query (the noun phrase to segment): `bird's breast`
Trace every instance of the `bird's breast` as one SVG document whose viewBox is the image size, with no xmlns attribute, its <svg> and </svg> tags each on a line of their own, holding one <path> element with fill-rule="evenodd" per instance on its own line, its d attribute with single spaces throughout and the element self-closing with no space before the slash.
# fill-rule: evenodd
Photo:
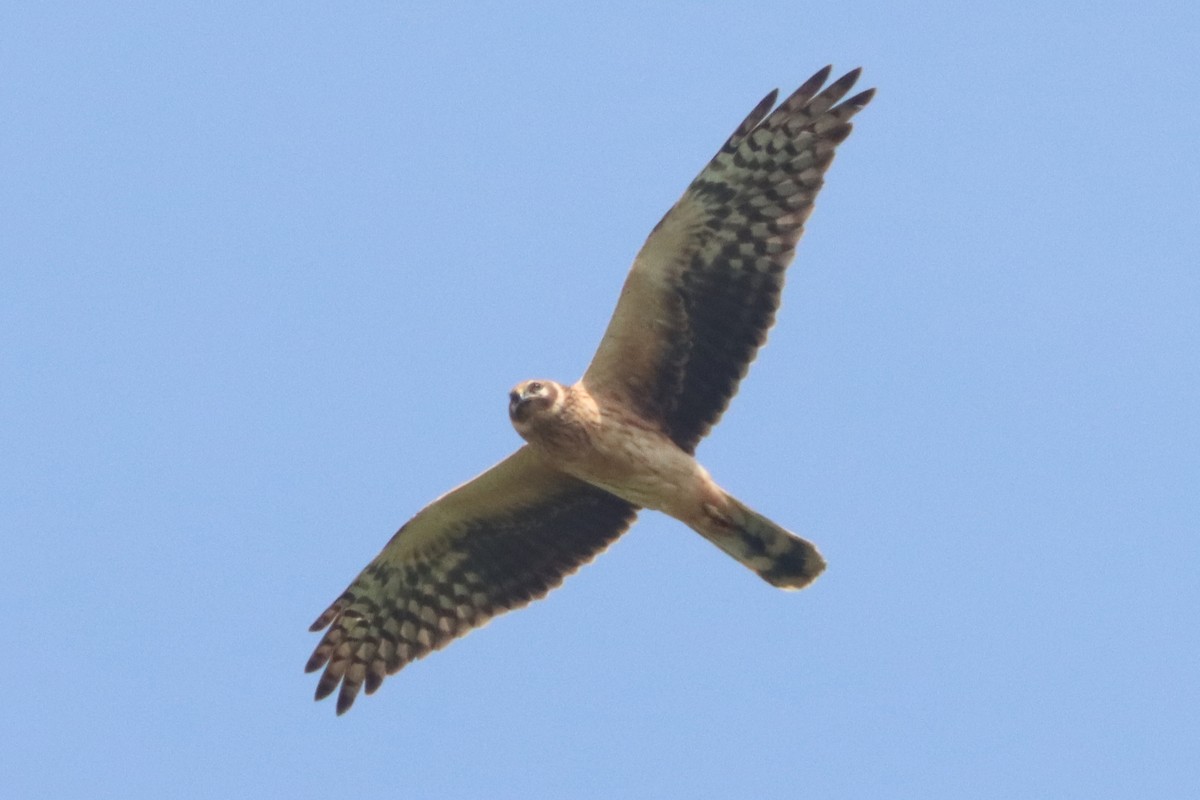
<svg viewBox="0 0 1200 800">
<path fill-rule="evenodd" d="M 602 416 L 599 424 L 588 430 L 588 446 L 569 464 L 562 465 L 565 471 L 641 507 L 662 510 L 674 505 L 681 495 L 690 493 L 704 471 L 692 457 L 677 447 L 667 436 L 641 421 L 625 419 L 622 415 L 609 413 Z"/>
</svg>

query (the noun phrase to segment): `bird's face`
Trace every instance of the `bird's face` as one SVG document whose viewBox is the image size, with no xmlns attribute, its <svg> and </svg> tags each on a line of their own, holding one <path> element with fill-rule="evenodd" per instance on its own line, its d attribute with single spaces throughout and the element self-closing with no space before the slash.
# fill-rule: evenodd
<svg viewBox="0 0 1200 800">
<path fill-rule="evenodd" d="M 556 382 L 545 380 L 529 380 L 519 384 L 509 393 L 509 417 L 520 433 L 523 426 L 530 422 L 533 417 L 557 406 L 561 396 L 561 388 Z"/>
</svg>

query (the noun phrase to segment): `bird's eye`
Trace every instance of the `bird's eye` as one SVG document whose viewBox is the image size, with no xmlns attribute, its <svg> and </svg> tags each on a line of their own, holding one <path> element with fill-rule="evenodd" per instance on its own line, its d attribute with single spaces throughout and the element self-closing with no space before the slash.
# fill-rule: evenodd
<svg viewBox="0 0 1200 800">
<path fill-rule="evenodd" d="M 541 392 L 544 387 L 541 382 L 534 381 L 527 385 L 528 390 L 533 393 L 537 393 Z"/>
</svg>

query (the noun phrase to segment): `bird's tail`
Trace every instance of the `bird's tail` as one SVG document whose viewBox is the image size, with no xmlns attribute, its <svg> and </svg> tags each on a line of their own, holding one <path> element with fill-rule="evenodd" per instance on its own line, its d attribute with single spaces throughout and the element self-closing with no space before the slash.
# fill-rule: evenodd
<svg viewBox="0 0 1200 800">
<path fill-rule="evenodd" d="M 825 567 L 825 561 L 812 543 L 795 535 L 754 511 L 729 495 L 725 495 L 723 508 L 705 506 L 706 519 L 694 529 L 775 587 L 792 590 L 803 588 L 816 579 Z"/>
</svg>

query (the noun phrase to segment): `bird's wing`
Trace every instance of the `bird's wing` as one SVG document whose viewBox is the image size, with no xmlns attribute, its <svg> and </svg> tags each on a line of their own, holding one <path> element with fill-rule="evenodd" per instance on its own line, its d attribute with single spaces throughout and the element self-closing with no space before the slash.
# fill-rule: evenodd
<svg viewBox="0 0 1200 800">
<path fill-rule="evenodd" d="M 873 88 L 840 103 L 859 77 L 857 68 L 822 90 L 831 68 L 825 67 L 773 111 L 775 91 L 758 104 L 653 231 L 636 258 L 602 342 L 582 381 L 591 392 L 611 395 L 634 405 L 648 419 L 656 420 L 677 445 L 690 452 L 721 416 L 765 338 L 779 304 L 785 273 L 836 148 L 851 132 L 850 119 L 871 100 Z"/>
<path fill-rule="evenodd" d="M 551 468 L 526 446 L 474 479 L 434 501 L 403 526 L 338 599 L 312 625 L 313 632 L 329 627 L 309 660 L 305 671 L 324 669 L 315 694 L 319 701 L 340 686 L 337 713 L 346 712 L 364 683 L 368 695 L 377 689 L 384 677 L 488 621 L 492 617 L 540 598 L 613 542 L 632 523 L 637 510 L 627 502 Z"/>
</svg>

